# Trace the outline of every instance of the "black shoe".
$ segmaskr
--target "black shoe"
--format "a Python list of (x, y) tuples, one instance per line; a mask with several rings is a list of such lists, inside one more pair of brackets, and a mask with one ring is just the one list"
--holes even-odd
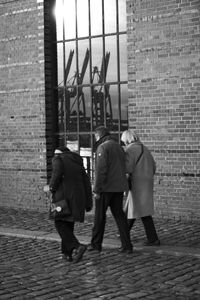
[(121, 253), (132, 254), (133, 253), (133, 249), (129, 248), (131, 249), (127, 248), (122, 247), (118, 248), (118, 252)]
[(72, 255), (64, 254), (63, 252), (62, 257), (62, 258), (69, 262), (72, 262), (73, 260)]
[(158, 239), (152, 242), (148, 241), (144, 242), (144, 246), (160, 246), (160, 240)]
[(85, 245), (80, 245), (77, 250), (76, 253), (73, 258), (73, 262), (76, 263), (77, 263), (82, 259), (83, 255), (87, 248)]
[(91, 252), (95, 252), (98, 253), (96, 252), (100, 253), (102, 251), (99, 249), (94, 247), (94, 246), (90, 244), (89, 246), (88, 244), (87, 250)]

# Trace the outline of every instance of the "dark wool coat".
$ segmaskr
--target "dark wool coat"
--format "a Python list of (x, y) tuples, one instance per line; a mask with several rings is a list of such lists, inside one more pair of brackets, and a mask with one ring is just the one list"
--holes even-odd
[(126, 191), (128, 187), (127, 182), (125, 166), (125, 153), (122, 147), (114, 140), (110, 136), (106, 136), (99, 141), (98, 146), (96, 151), (95, 174), (95, 180), (93, 189), (95, 193), (108, 192), (122, 192)]
[(51, 190), (54, 203), (61, 200), (65, 199), (68, 203), (69, 207), (71, 211), (71, 215), (62, 217), (56, 216), (56, 219), (59, 219), (77, 222), (75, 221), (84, 222), (85, 210), (88, 211), (92, 208), (92, 194), (91, 187), (88, 175), (86, 173), (83, 165), (83, 161), (80, 155), (73, 152), (69, 151), (64, 153), (54, 156), (52, 163), (52, 174), (49, 185)]
[(154, 213), (153, 190), (154, 176), (156, 169), (155, 161), (152, 155), (146, 146), (143, 145), (143, 153), (139, 161), (137, 162), (139, 156), (140, 156), (142, 149), (142, 143), (138, 141), (132, 143), (126, 147), (126, 171), (130, 174), (131, 184), (131, 191), (128, 195), (128, 200), (133, 202), (129, 205), (133, 207), (128, 212), (128, 219), (134, 218), (152, 215)]

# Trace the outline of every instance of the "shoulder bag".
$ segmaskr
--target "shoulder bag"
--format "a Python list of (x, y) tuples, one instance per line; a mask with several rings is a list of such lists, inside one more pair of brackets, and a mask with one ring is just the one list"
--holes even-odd
[(53, 220), (57, 217), (64, 217), (69, 216), (71, 215), (71, 211), (69, 207), (68, 202), (64, 199), (61, 200), (56, 202), (52, 202), (52, 198), (51, 196), (51, 201), (49, 211), (49, 219), (53, 219)]

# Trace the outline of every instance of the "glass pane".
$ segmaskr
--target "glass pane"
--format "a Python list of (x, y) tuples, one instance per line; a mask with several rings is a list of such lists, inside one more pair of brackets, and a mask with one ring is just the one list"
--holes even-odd
[(75, 86), (73, 89), (67, 89), (66, 93), (65, 94), (66, 98), (65, 96), (66, 117), (66, 128), (67, 132), (75, 132), (79, 129), (77, 128), (78, 122), (78, 99), (77, 90)]
[(77, 3), (77, 10), (78, 28), (78, 37), (88, 36), (89, 34), (89, 23), (88, 6), (88, 0), (78, 0)]
[(63, 43), (58, 43), (57, 46), (57, 62), (58, 78), (58, 86), (63, 85), (64, 79), (64, 75), (63, 71), (64, 67), (63, 58)]
[(126, 19), (126, 0), (119, 0), (119, 30), (121, 31), (125, 31), (127, 30)]
[(63, 70), (64, 72), (63, 49), (63, 43), (58, 43), (57, 46), (57, 60), (58, 78), (58, 122), (59, 132), (64, 132), (65, 125), (64, 106), (64, 75)]
[(89, 44), (88, 40), (82, 40), (78, 42), (78, 50), (79, 56), (78, 54), (79, 62), (79, 84), (86, 83), (90, 83), (89, 65), (90, 54), (89, 49)]
[(91, 117), (90, 119), (91, 113), (91, 99), (90, 88), (88, 87), (84, 87), (86, 88), (79, 88), (79, 129), (81, 132), (86, 131), (86, 132), (90, 131), (91, 127)]
[(120, 81), (127, 81), (127, 63), (127, 35), (125, 34), (121, 35), (120, 35), (119, 39), (120, 47)]
[(65, 44), (65, 80), (66, 85), (74, 85), (76, 82), (76, 73), (77, 75), (76, 68), (76, 46), (75, 42), (68, 42), (66, 43)]
[(102, 0), (92, 0), (91, 2), (90, 0), (91, 17), (91, 34), (94, 35), (102, 34)]
[(94, 155), (92, 152), (92, 145), (93, 141), (91, 139), (91, 135), (89, 134), (87, 135), (80, 135), (80, 155), (82, 156), (83, 160), (84, 166), (87, 172), (90, 176), (92, 179), (92, 173), (94, 162)]
[(103, 52), (102, 39), (100, 38), (96, 38), (92, 39), (92, 73), (93, 83), (97, 83), (102, 80), (101, 78), (101, 74), (102, 62)]
[(127, 130), (128, 126), (128, 88), (127, 84), (123, 84), (122, 86), (121, 84), (121, 131)]
[(92, 109), (93, 115), (92, 117), (93, 121), (93, 125), (94, 129), (96, 127), (104, 124), (105, 116), (105, 110), (104, 106), (105, 100), (105, 94), (102, 86), (94, 86), (92, 90)]
[(105, 64), (107, 67), (107, 74), (106, 81), (117, 81), (117, 49), (116, 38), (115, 36), (113, 37), (107, 37), (105, 40), (106, 53), (105, 54)]
[(77, 91), (75, 87), (73, 92), (73, 90), (69, 88), (59, 87), (58, 90), (58, 102), (59, 118), (59, 122), (60, 126), (59, 126), (63, 131), (66, 127), (66, 132), (74, 131), (72, 132), (77, 131), (77, 122), (78, 118), (77, 111)]
[(105, 0), (104, 3), (104, 11), (105, 33), (117, 32), (116, 31), (116, 0), (111, 0), (107, 1)]
[(58, 87), (58, 123), (59, 133), (63, 133), (65, 129), (65, 123), (64, 106), (64, 100), (63, 85), (62, 87)]
[(83, 156), (91, 156), (91, 138), (90, 134), (82, 134), (82, 136), (81, 134), (79, 138), (80, 142), (80, 154)]
[(57, 36), (57, 40), (62, 40), (63, 38), (63, 1), (57, 0), (56, 0), (56, 4), (54, 8), (54, 13), (56, 20), (56, 26)]
[(65, 102), (64, 108), (66, 111), (66, 130), (69, 131), (76, 131), (77, 129), (77, 90), (76, 86), (77, 82), (76, 61), (76, 51), (75, 42), (68, 42), (70, 43), (65, 43), (65, 85), (66, 87), (64, 92), (63, 90), (64, 96), (64, 104)]
[(111, 85), (108, 90), (106, 97), (106, 123), (109, 129), (113, 131), (117, 131), (119, 127), (119, 115), (118, 96), (118, 86), (116, 85)]
[[(73, 0), (66, 0), (68, 1), (64, 1), (64, 5), (63, 12), (65, 27), (65, 39), (70, 39), (75, 38), (76, 34), (76, 28), (75, 11), (75, 1)], [(59, 0), (57, 0), (57, 2), (62, 2)]]
[(79, 147), (78, 143), (79, 145), (78, 136), (79, 135), (75, 134), (73, 135), (68, 135), (67, 137), (66, 146), (72, 151), (78, 152), (79, 151)]

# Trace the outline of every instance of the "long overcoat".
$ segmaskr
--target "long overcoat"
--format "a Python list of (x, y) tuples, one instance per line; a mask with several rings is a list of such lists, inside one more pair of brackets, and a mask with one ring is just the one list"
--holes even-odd
[(84, 222), (85, 211), (89, 211), (92, 207), (92, 193), (91, 186), (86, 173), (83, 165), (83, 161), (80, 155), (73, 152), (69, 151), (64, 153), (56, 155), (52, 161), (52, 174), (49, 185), (52, 192), (53, 200), (54, 203), (61, 200), (65, 199), (68, 203), (68, 205), (71, 211), (71, 216), (61, 216), (63, 217), (56, 216), (56, 219), (60, 219), (68, 221), (75, 221)]
[[(156, 165), (153, 157), (151, 153), (147, 147), (143, 145), (140, 141), (129, 144), (126, 148), (126, 170), (130, 177), (131, 185), (131, 189), (128, 194), (126, 205), (130, 206), (129, 207), (127, 214), (128, 219), (136, 218), (140, 218), (146, 216), (153, 215), (154, 211), (153, 192), (154, 179), (154, 175), (156, 170)], [(140, 158), (138, 162), (139, 156)]]

